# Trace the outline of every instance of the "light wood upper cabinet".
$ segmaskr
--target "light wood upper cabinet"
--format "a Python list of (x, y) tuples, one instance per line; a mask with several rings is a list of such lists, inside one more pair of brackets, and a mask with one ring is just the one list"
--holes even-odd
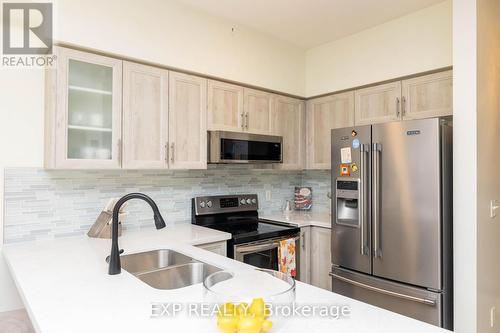
[(354, 92), (348, 92), (310, 100), (307, 103), (307, 169), (329, 169), (331, 165), (331, 130), (335, 128), (340, 128), (354, 125)]
[(55, 69), (48, 69), (47, 74), (45, 156), (45, 167), (50, 168), (70, 169), (75, 168), (81, 169), (98, 168), (119, 168), (121, 164), (120, 149), (122, 114), (122, 61), (112, 58), (60, 47), (56, 47), (57, 65)]
[(269, 134), (271, 131), (271, 122), (272, 100), (272, 94), (266, 92), (245, 88), (244, 89), (244, 126), (244, 130), (251, 133), (260, 134)]
[(275, 95), (273, 105), (271, 120), (271, 131), (274, 135), (283, 136), (283, 164), (274, 164), (274, 168), (299, 170), (304, 169), (305, 146), (305, 117), (304, 102), (300, 100), (282, 96)]
[(402, 81), (402, 92), (403, 96), (402, 103), (402, 110), (403, 118), (408, 120), (452, 115), (453, 111), (453, 75), (451, 69), (450, 71), (442, 72), (410, 79)]
[(355, 91), (355, 122), (357, 126), (361, 125), (365, 125), (401, 120), (401, 81), (396, 82), (380, 85), (358, 90)]
[(56, 66), (46, 70), (45, 145), (45, 167), (60, 169), (95, 169), (116, 168), (159, 169), (165, 168), (184, 169), (205, 169), (207, 165), (207, 130), (219, 130), (246, 133), (279, 135), (283, 137), (283, 163), (272, 167), (284, 169), (331, 169), (331, 129), (385, 122), (452, 115), (452, 70), (308, 100), (306, 108), (303, 101), (223, 82), (175, 72), (58, 46), (53, 49), (57, 56)]
[(213, 80), (210, 80), (208, 84), (208, 130), (220, 130), (238, 132), (246, 132), (258, 134), (270, 134), (271, 128), (272, 94), (231, 84)]
[(169, 72), (169, 167), (172, 169), (207, 169), (207, 164), (207, 80), (200, 77), (173, 72)]
[(168, 71), (154, 67), (128, 62), (123, 62), (123, 168), (154, 169), (169, 167), (166, 160), (166, 147), (168, 143)]
[(310, 281), (312, 285), (331, 291), (332, 289), (332, 279), (329, 274), (331, 269), (331, 229), (319, 227), (311, 227), (310, 243), (311, 243), (310, 267), (311, 271), (310, 276)]
[(243, 97), (243, 87), (213, 80), (208, 80), (208, 130), (242, 131), (244, 126)]

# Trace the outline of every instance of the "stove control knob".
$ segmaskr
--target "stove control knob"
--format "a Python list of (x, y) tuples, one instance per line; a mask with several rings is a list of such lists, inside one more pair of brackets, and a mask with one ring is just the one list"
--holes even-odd
[(246, 204), (246, 201), (243, 197), (240, 201), (241, 204), (244, 205)]
[(249, 204), (251, 204), (251, 199), (246, 199), (246, 203)]
[(254, 198), (251, 200), (252, 204), (256, 204), (257, 202), (258, 201)]
[(208, 208), (211, 208), (213, 206), (212, 201), (209, 200), (209, 202), (208, 200), (206, 204)]
[(199, 204), (201, 208), (205, 208), (205, 202), (203, 201), (201, 202), (199, 203), (201, 204)]

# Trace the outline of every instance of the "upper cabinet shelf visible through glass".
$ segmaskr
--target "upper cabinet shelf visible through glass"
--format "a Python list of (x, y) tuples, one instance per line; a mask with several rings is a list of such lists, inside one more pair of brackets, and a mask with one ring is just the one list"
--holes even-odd
[(105, 66), (69, 59), (68, 79), (69, 83), (68, 90), (68, 126), (77, 126), (81, 129), (85, 127), (93, 129), (98, 128), (102, 128), (111, 129), (112, 120), (112, 109), (113, 67)]
[(55, 125), (56, 133), (54, 140), (55, 157), (53, 161), (55, 168), (120, 168), (120, 159), (122, 84), (122, 60), (60, 47), (56, 47), (57, 55), (57, 96)]

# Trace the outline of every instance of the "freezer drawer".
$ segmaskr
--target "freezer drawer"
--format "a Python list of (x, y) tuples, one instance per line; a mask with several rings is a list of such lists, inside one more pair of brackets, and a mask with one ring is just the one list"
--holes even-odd
[(339, 294), (413, 318), (438, 326), (442, 327), (444, 322), (442, 317), (443, 295), (439, 293), (432, 292), (425, 289), (412, 287), (362, 274), (353, 272), (338, 268), (334, 268), (331, 274), (333, 291)]

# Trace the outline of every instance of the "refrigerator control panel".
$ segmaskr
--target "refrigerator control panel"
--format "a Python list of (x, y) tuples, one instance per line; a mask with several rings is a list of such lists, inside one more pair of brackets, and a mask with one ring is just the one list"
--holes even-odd
[(357, 191), (358, 189), (358, 181), (356, 180), (338, 180), (337, 183), (337, 190), (346, 190)]

